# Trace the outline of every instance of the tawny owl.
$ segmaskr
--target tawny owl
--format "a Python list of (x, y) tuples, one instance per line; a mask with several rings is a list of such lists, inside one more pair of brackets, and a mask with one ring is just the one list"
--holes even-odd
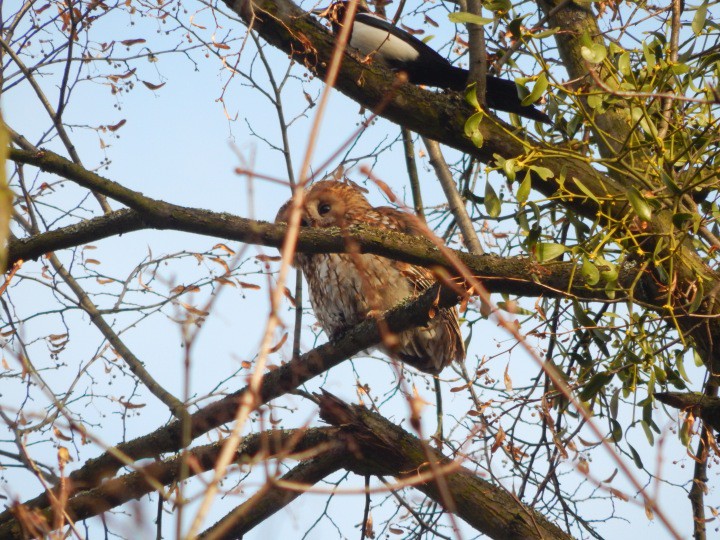
[[(371, 314), (390, 309), (409, 297), (417, 296), (436, 282), (431, 272), (425, 268), (371, 254), (298, 254), (296, 260), (308, 283), (310, 300), (316, 316), (324, 331), (333, 339)], [(372, 207), (357, 187), (337, 181), (319, 181), (307, 191), (301, 214), (301, 225), (320, 228), (331, 227), (345, 227), (362, 224), (412, 235), (423, 234), (410, 215), (390, 207)], [(459, 329), (457, 309), (440, 309), (426, 326), (408, 330), (397, 336), (399, 342), (392, 352), (383, 347), (386, 352), (424, 372), (437, 374), (454, 360), (463, 361), (465, 356), (464, 343)], [(288, 222), (291, 200), (280, 208), (275, 222)]]

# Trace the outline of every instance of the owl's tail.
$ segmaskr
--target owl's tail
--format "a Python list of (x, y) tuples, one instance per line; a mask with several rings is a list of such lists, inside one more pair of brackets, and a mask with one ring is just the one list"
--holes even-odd
[(459, 327), (456, 309), (441, 309), (439, 314), (425, 326), (412, 329), (400, 334), (400, 345), (395, 353), (401, 361), (410, 365), (423, 372), (436, 375), (454, 361), (463, 362), (466, 354), (464, 343)]

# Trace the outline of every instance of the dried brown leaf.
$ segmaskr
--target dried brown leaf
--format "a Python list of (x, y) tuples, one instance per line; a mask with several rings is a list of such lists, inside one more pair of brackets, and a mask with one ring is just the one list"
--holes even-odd
[(383, 181), (378, 179), (374, 179), (376, 185), (381, 189), (388, 199), (391, 202), (395, 203), (397, 200), (397, 198), (390, 187)]
[(141, 44), (146, 42), (146, 40), (142, 38), (138, 38), (136, 39), (132, 39), (124, 40), (120, 41), (121, 44), (129, 47), (137, 44)]
[(60, 468), (64, 468), (65, 465), (73, 460), (67, 448), (63, 446), (58, 446), (58, 461)]
[(371, 514), (369, 513), (366, 521), (364, 525), (365, 536), (368, 538), (373, 539), (375, 538), (375, 533), (373, 527), (373, 519)]
[(263, 262), (276, 262), (282, 260), (281, 256), (271, 256), (263, 254), (260, 254), (255, 256), (256, 259)]
[(513, 389), (512, 380), (509, 374), (509, 363), (508, 363), (504, 372), (504, 382), (506, 390), (506, 391), (511, 392)]
[(212, 249), (214, 250), (216, 249), (220, 249), (226, 251), (230, 256), (235, 255), (235, 251), (234, 251), (226, 245), (223, 243), (219, 243), (215, 245), (214, 245)]
[(67, 436), (60, 431), (57, 427), (53, 427), (53, 432), (57, 438), (64, 441), (68, 441), (72, 440), (72, 438)]
[(617, 474), (618, 473), (618, 469), (616, 468), (613, 472), (607, 479), (601, 481), (604, 483), (611, 483)]
[(593, 442), (585, 440), (582, 437), (578, 436), (578, 440), (585, 446), (588, 447), (592, 447), (600, 445), (603, 441), (597, 442)]
[(195, 307), (183, 302), (179, 303), (188, 311), (193, 314), (201, 317), (205, 317), (210, 313), (207, 311), (201, 310)]
[(563, 459), (568, 459), (569, 455), (565, 447), (559, 439), (556, 434), (553, 434), (553, 441), (556, 447), (560, 453)]
[(400, 23), (400, 27), (412, 35), (420, 35), (424, 34), (424, 30), (420, 29), (415, 29)]
[(112, 132), (114, 132), (121, 128), (128, 121), (125, 119), (123, 119), (114, 125), (110, 125), (106, 126), (106, 129)]
[(654, 513), (652, 509), (649, 505), (646, 505), (645, 508), (645, 513), (648, 520), (653, 520), (654, 518)]
[(273, 353), (277, 352), (281, 348), (288, 338), (288, 334), (289, 333), (285, 332), (278, 343), (274, 346), (270, 348), (269, 353)]
[(239, 282), (237, 283), (244, 289), (258, 290), (262, 288), (258, 285), (250, 283), (237, 281)]
[(626, 502), (629, 500), (629, 497), (625, 494), (619, 490), (614, 488), (609, 488), (610, 493), (614, 495), (616, 497)]
[(296, 301), (289, 289), (290, 288), (284, 287), (284, 291), (283, 291), (285, 296), (293, 307), (296, 307)]
[(122, 404), (125, 408), (130, 409), (135, 409), (142, 408), (146, 406), (146, 404), (133, 404), (133, 403), (120, 400), (118, 400), (120, 404)]
[(146, 81), (142, 81), (143, 83), (148, 89), (153, 90), (157, 90), (163, 87), (167, 83), (154, 84)]
[(503, 426), (499, 426), (498, 431), (496, 434), (494, 443), (491, 447), (491, 453), (495, 453), (502, 445), (506, 437), (506, 435), (502, 427)]
[(225, 269), (225, 273), (227, 274), (231, 273), (228, 265), (225, 260), (222, 259), (218, 257), (212, 257), (211, 256), (210, 261), (217, 263)]

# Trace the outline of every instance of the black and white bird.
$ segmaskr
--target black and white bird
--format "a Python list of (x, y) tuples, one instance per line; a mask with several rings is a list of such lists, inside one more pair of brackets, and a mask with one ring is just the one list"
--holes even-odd
[[(362, 3), (358, 3), (357, 9), (349, 40), (349, 45), (366, 55), (385, 64), (395, 71), (406, 72), (409, 82), (459, 91), (466, 89), (469, 74), (467, 70), (454, 66), (445, 58), (413, 35), (393, 25), (386, 20), (370, 12)], [(491, 108), (512, 113), (545, 123), (552, 123), (547, 115), (530, 105), (522, 105), (514, 82), (488, 75), (486, 86), (486, 103)], [(348, 2), (342, 0), (325, 7), (311, 12), (330, 21), (334, 34), (338, 34), (342, 26)]]

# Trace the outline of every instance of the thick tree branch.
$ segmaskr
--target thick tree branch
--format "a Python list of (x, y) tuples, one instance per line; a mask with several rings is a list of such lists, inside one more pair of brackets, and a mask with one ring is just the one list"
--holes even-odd
[[(359, 448), (359, 454), (348, 453), (351, 469), (358, 474), (390, 475), (412, 482), (421, 474), (431, 470), (428, 460), (433, 460), (437, 466), (445, 468), (444, 479), (451, 494), (456, 514), (476, 529), (492, 538), (507, 540), (551, 538), (557, 540), (571, 540), (570, 536), (533, 509), (526, 506), (506, 490), (481, 479), (472, 471), (459, 465), (378, 414), (359, 406), (350, 406), (326, 392), (322, 398), (320, 415), (326, 421), (339, 427)], [(446, 506), (438, 488), (438, 479), (432, 478), (413, 484), (418, 489), (440, 504)]]
[[(588, 75), (588, 64), (582, 55), (582, 49), (585, 44), (583, 36), (587, 35), (593, 43), (606, 46), (596, 19), (589, 5), (572, 2), (565, 3), (559, 10), (555, 7), (562, 2), (538, 0), (538, 4), (547, 16), (549, 26), (562, 28), (562, 32), (556, 32), (555, 37), (563, 64), (572, 80), (577, 81), (575, 87), (585, 85), (594, 86), (593, 81)], [(604, 158), (613, 159), (623, 153), (630, 140), (633, 140), (632, 127), (628, 121), (629, 115), (617, 107), (608, 107), (599, 113), (587, 105), (587, 93), (583, 93), (580, 101), (585, 108), (585, 116), (592, 119), (591, 124), (594, 130), (600, 153)], [(598, 76), (613, 89), (619, 85), (613, 74), (598, 64)]]
[[(278, 225), (200, 209), (176, 207), (177, 211), (171, 219), (163, 212), (156, 214), (151, 210), (142, 214), (133, 210), (122, 210), (73, 225), (26, 238), (10, 241), (8, 249), (8, 259), (11, 264), (20, 260), (34, 259), (46, 253), (75, 246), (128, 232), (150, 228), (175, 230), (279, 248), (282, 244), (286, 229), (285, 225)], [(481, 278), (489, 291), (526, 296), (568, 296), (589, 300), (607, 301), (604, 289), (600, 287), (590, 287), (578, 273), (576, 265), (571, 262), (557, 262), (540, 264), (528, 257), (502, 257), (491, 255), (478, 256), (447, 248), (465, 263), (475, 276)], [(427, 239), (358, 226), (349, 229), (341, 236), (338, 229), (301, 229), (296, 251), (306, 253), (339, 253), (347, 251), (347, 241), (351, 240), (361, 253), (371, 253), (427, 267), (443, 267), (455, 276), (457, 272), (434, 245)], [(637, 278), (637, 268), (625, 267), (620, 270), (619, 283), (629, 285)], [(652, 302), (640, 290), (634, 298), (639, 301)], [(625, 297), (623, 291), (618, 291), (617, 300)]]
[[(224, 214), (218, 219), (215, 213), (182, 207), (146, 197), (117, 183), (90, 172), (62, 157), (49, 151), (35, 152), (11, 149), (9, 158), (15, 161), (30, 164), (72, 180), (82, 186), (117, 200), (140, 212), (148, 225), (162, 229), (172, 229), (218, 236), (269, 245), (280, 245), (280, 231), (269, 226)], [(720, 373), (720, 348), (714, 349), (714, 343), (720, 343), (720, 323), (717, 318), (720, 311), (719, 289), (706, 286), (705, 290), (713, 290), (693, 313), (688, 313), (687, 308), (692, 302), (683, 291), (694, 291), (700, 275), (707, 281), (717, 281), (718, 275), (707, 266), (694, 249), (688, 236), (673, 225), (673, 211), (666, 209), (653, 214), (650, 228), (644, 233), (637, 232), (636, 240), (652, 253), (652, 247), (663, 230), (666, 235), (683, 235), (673, 239), (676, 244), (672, 248), (673, 271), (676, 284), (668, 296), (662, 298), (649, 287), (650, 298), (644, 299), (636, 290), (632, 298), (654, 304), (656, 310), (666, 315), (667, 305), (672, 310), (670, 314), (681, 330), (691, 335), (702, 352), (712, 373)], [(609, 181), (597, 188), (606, 189), (603, 209), (614, 212), (622, 208), (623, 221), (629, 220), (627, 199), (621, 197), (616, 201), (609, 187), (613, 183)], [(514, 276), (529, 276), (528, 281), (519, 280), (517, 289), (508, 292), (523, 294), (540, 294), (535, 287), (532, 293), (523, 287), (533, 282), (535, 272), (529, 262), (530, 269), (515, 268)], [(580, 283), (580, 291), (573, 286), (571, 293), (581, 298), (588, 298), (578, 276), (550, 286), (557, 292), (570, 283)], [(375, 244), (384, 244), (389, 235), (375, 230)], [(563, 202), (572, 205), (572, 199), (590, 200), (587, 196), (563, 196)], [(335, 240), (339, 251), (345, 251), (345, 239), (337, 234)], [(240, 227), (245, 229), (240, 237), (227, 233), (230, 227)], [(480, 268), (471, 268), (481, 279), (486, 276)], [(435, 251), (439, 265), (446, 265), (440, 253)], [(562, 176), (567, 187), (569, 179), (565, 171)], [(321, 233), (312, 231), (307, 233), (310, 238)], [(435, 248), (428, 248), (423, 255), (430, 255)], [(592, 181), (583, 176), (583, 186)], [(659, 289), (668, 289), (661, 283)], [(580, 205), (587, 212), (588, 206)], [(408, 257), (408, 262), (417, 262)], [(628, 283), (621, 280), (620, 285)], [(364, 231), (369, 236), (371, 231)]]
[(149, 228), (138, 211), (123, 209), (90, 219), (65, 227), (19, 239), (12, 239), (8, 244), (8, 255), (12, 260), (10, 266), (20, 260), (34, 260), (47, 253), (55, 251), (79, 246), (102, 239)]
[(720, 398), (706, 395), (701, 393), (691, 392), (687, 393), (681, 392), (663, 392), (654, 394), (655, 398), (662, 403), (681, 410), (690, 410), (695, 417), (700, 417), (710, 426), (716, 431), (720, 433)]
[[(237, 538), (302, 494), (302, 489), (290, 490), (283, 487), (282, 482), (313, 485), (341, 467), (359, 474), (391, 475), (408, 482), (442, 505), (446, 504), (438, 489), (438, 478), (434, 476), (416, 482), (416, 476), (431, 469), (427, 459), (431, 459), (441, 470), (453, 502), (453, 511), (476, 529), (493, 538), (512, 539), (551, 538), (568, 540), (572, 538), (534, 510), (524, 505), (504, 489), (479, 478), (470, 470), (460, 466), (383, 417), (358, 406), (349, 406), (329, 394), (324, 394), (321, 401), (321, 417), (336, 427), (311, 429), (301, 432), (294, 430), (276, 430), (250, 435), (244, 439), (238, 451), (236, 462), (242, 463), (262, 452), (264, 456), (286, 455), (315, 449), (321, 452), (318, 456), (296, 467), (282, 478), (280, 483), (267, 485), (203, 534), (202, 538)], [(74, 521), (84, 520), (143, 496), (179, 480), (184, 462), (191, 461), (191, 476), (212, 469), (222, 448), (222, 441), (192, 449), (185, 455), (147, 465), (139, 470), (103, 483), (96, 488), (81, 492), (70, 498), (64, 508), (65, 514)], [(0, 525), (0, 540), (16, 540), (24, 537), (21, 523), (11, 518)], [(48, 524), (55, 523), (53, 510), (47, 507), (39, 514)]]

